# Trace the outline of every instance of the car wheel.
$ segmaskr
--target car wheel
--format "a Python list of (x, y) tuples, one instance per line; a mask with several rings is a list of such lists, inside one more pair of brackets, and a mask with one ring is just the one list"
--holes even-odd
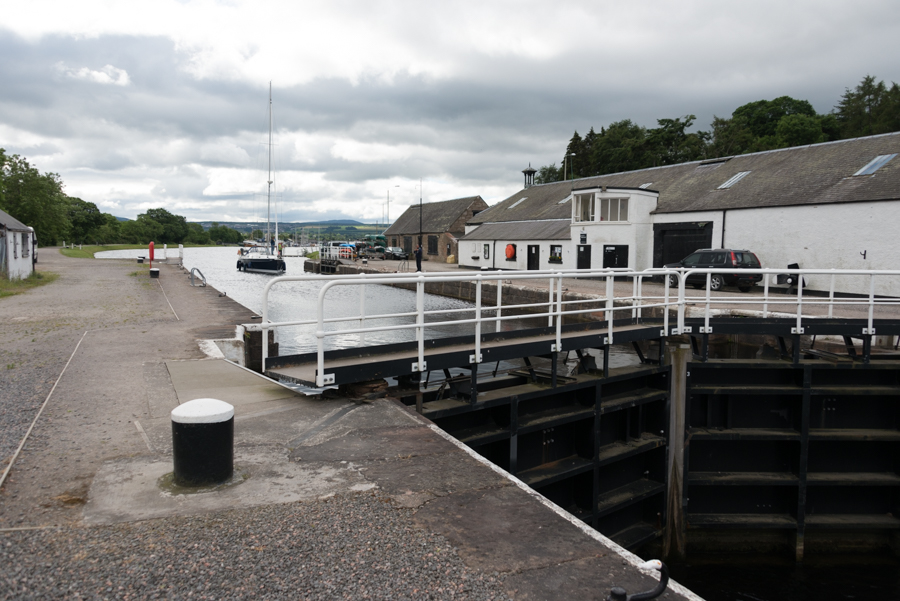
[(678, 279), (676, 275), (672, 274), (671, 274), (667, 276), (668, 282), (668, 286), (671, 288), (677, 288), (678, 286)]
[(709, 289), (712, 291), (718, 291), (722, 289), (724, 285), (724, 281), (723, 277), (719, 274), (712, 274), (709, 281)]
[(752, 287), (750, 286), (739, 286), (738, 288), (740, 292), (741, 292), (745, 293), (750, 291)]

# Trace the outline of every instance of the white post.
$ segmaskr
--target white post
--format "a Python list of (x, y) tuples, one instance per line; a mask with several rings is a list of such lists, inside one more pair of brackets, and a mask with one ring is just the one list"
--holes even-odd
[(502, 328), (501, 327), (502, 303), (502, 287), (503, 283), (502, 279), (497, 279), (496, 282), (497, 287), (496, 298), (496, 314), (495, 331), (500, 332)]

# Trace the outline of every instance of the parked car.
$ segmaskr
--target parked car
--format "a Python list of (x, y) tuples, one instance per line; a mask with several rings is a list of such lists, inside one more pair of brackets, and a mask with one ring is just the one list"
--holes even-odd
[[(679, 262), (664, 265), (668, 268), (716, 268), (757, 269), (761, 268), (760, 262), (755, 254), (747, 250), (727, 249), (699, 249)], [(737, 286), (741, 292), (748, 292), (758, 282), (763, 278), (762, 274), (749, 274), (738, 271), (734, 273), (714, 273), (709, 276), (709, 290), (720, 290), (725, 286)], [(688, 276), (686, 283), (698, 288), (705, 286), (707, 279), (707, 273), (696, 273)], [(668, 285), (673, 288), (678, 286), (678, 277), (672, 274), (668, 276)]]
[(408, 259), (409, 254), (399, 247), (386, 247), (384, 251), (384, 259), (404, 260)]

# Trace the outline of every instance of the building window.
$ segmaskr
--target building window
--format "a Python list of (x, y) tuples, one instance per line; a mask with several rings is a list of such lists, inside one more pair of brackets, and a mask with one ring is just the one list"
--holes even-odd
[(484, 244), (483, 247), (483, 255), (484, 259), (490, 259), (490, 244)]
[(590, 222), (594, 221), (595, 209), (595, 199), (593, 194), (584, 194), (580, 195), (576, 195), (576, 202), (575, 206), (576, 216), (576, 221), (583, 222)]
[(427, 241), (427, 254), (432, 255), (438, 255), (438, 236), (429, 235)]
[(562, 245), (550, 245), (550, 255), (548, 261), (551, 263), (562, 263)]
[(28, 235), (25, 231), (21, 233), (22, 257), (25, 258), (29, 257), (29, 252)]
[(606, 221), (621, 222), (628, 221), (628, 198), (619, 199), (615, 198), (604, 198), (600, 200), (600, 221)]

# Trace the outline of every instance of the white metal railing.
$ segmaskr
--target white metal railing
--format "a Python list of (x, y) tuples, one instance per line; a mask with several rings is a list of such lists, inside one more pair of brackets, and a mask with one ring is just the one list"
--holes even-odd
[[(627, 315), (638, 320), (647, 310), (658, 309), (662, 312), (662, 336), (691, 333), (691, 327), (685, 325), (686, 318), (703, 317), (705, 322), (698, 333), (712, 333), (710, 318), (725, 312), (767, 317), (789, 317), (797, 319), (791, 333), (804, 334), (804, 323), (810, 320), (835, 317), (835, 310), (842, 310), (842, 317), (866, 318), (866, 325), (859, 335), (875, 335), (874, 321), (876, 309), (900, 306), (900, 298), (875, 296), (876, 282), (879, 278), (898, 278), (900, 271), (733, 269), (674, 269), (660, 268), (637, 272), (622, 269), (464, 272), (420, 272), (412, 274), (383, 274), (283, 276), (271, 279), (263, 290), (261, 323), (244, 325), (247, 330), (261, 330), (265, 342), (270, 329), (292, 326), (315, 325), (315, 345), (317, 356), (317, 386), (325, 386), (334, 382), (334, 376), (325, 373), (325, 339), (334, 336), (358, 335), (362, 346), (366, 333), (414, 330), (417, 352), (412, 372), (428, 371), (425, 353), (426, 330), (449, 325), (473, 324), (471, 363), (481, 363), (483, 337), (492, 322), (498, 332), (502, 323), (546, 317), (548, 326), (556, 329), (548, 352), (562, 352), (562, 323), (566, 317), (586, 316), (608, 323), (602, 334), (602, 344), (614, 344), (613, 320)], [(268, 320), (270, 291), (278, 284), (301, 281), (320, 282), (315, 316), (300, 320), (273, 322)], [(386, 314), (367, 314), (365, 289), (371, 285), (415, 284), (416, 298), (415, 310)], [(425, 284), (430, 283), (458, 283), (469, 282), (475, 285), (475, 306), (459, 309), (425, 310)], [(826, 296), (805, 296), (802, 286), (787, 294), (784, 289), (775, 290), (770, 281), (775, 276), (784, 274), (802, 276), (829, 275), (831, 284)], [(733, 274), (737, 271), (742, 274), (761, 274), (762, 280), (753, 293), (710, 292), (709, 284), (714, 274)], [(344, 287), (359, 287), (359, 313), (354, 316), (329, 316), (328, 292)], [(545, 287), (548, 291), (547, 302), (503, 304), (503, 286), (514, 283)], [(838, 296), (834, 282), (838, 277), (868, 279), (868, 297)], [(496, 284), (495, 305), (484, 306), (483, 287)], [(705, 276), (706, 290), (688, 290), (687, 281), (698, 276), (701, 286)], [(377, 321), (407, 319), (408, 323), (377, 324)], [(340, 323), (348, 325), (330, 332), (325, 326)], [(263, 343), (262, 352), (264, 370), (269, 346)], [(677, 291), (668, 285), (671, 276), (677, 284)], [(669, 327), (674, 312), (675, 327)], [(566, 295), (569, 288), (578, 293)]]

